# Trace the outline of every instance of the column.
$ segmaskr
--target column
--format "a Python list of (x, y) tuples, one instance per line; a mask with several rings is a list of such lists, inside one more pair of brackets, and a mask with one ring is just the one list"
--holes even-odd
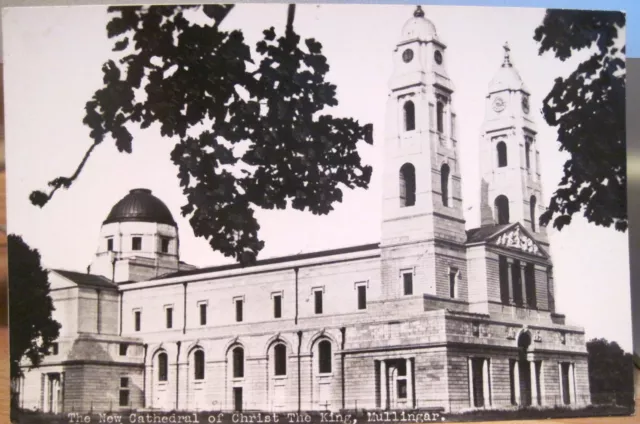
[(40, 408), (44, 413), (45, 406), (46, 386), (46, 382), (45, 378), (46, 374), (42, 373), (40, 378), (41, 382), (40, 389)]
[(562, 374), (562, 365), (560, 362), (558, 365), (559, 378), (560, 394), (560, 400), (559, 404), (561, 405), (564, 404), (564, 388)]
[(528, 305), (527, 300), (527, 294), (526, 287), (527, 289), (526, 280), (526, 263), (522, 262), (520, 262), (520, 282), (522, 297), (523, 306), (525, 307)]
[(382, 360), (380, 363), (380, 377), (381, 381), (380, 385), (381, 395), (381, 406), (384, 410), (389, 408), (388, 389), (387, 374), (387, 370), (386, 361)]
[(64, 412), (65, 390), (65, 372), (61, 372), (60, 375), (60, 397), (59, 401), (60, 403), (59, 412)]
[(577, 404), (576, 392), (575, 387), (575, 368), (574, 370), (575, 365), (574, 363), (570, 363), (568, 369), (569, 367), (569, 373), (568, 378), (569, 382), (570, 404)]
[(489, 370), (489, 360), (485, 358), (482, 362), (483, 387), (483, 391), (484, 405), (485, 407), (491, 405), (490, 391)]
[(468, 366), (469, 388), (469, 393), (470, 405), (471, 407), (475, 407), (474, 397), (473, 376), (473, 365), (472, 358), (468, 358)]
[(513, 280), (512, 270), (513, 264), (513, 260), (509, 258), (507, 258), (508, 280), (509, 302), (509, 304), (513, 305), (514, 303), (514, 299)]
[(513, 368), (514, 378), (514, 390), (516, 403), (517, 405), (521, 405), (520, 381), (519, 368), (519, 362), (517, 359), (514, 364), (514, 370)]
[(45, 373), (43, 376), (44, 391), (43, 400), (43, 411), (46, 413), (50, 412), (49, 408), (50, 402), (49, 404), (50, 394), (50, 382), (49, 375)]
[(412, 379), (413, 377), (413, 373), (411, 359), (405, 359), (406, 363), (406, 367), (407, 373), (406, 371), (407, 387), (407, 403), (409, 408), (413, 409), (415, 404), (413, 397), (413, 383)]
[(537, 383), (536, 362), (534, 361), (530, 361), (530, 370), (531, 378), (530, 376), (531, 382), (531, 395), (532, 405), (539, 405), (539, 400), (538, 396)]

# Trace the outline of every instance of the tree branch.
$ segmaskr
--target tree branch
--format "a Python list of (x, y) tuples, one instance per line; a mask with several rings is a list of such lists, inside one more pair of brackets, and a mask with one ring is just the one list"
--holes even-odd
[(68, 188), (78, 177), (92, 152), (99, 143), (100, 142), (94, 142), (88, 149), (80, 163), (73, 174), (69, 177), (58, 177), (48, 183), (48, 185), (54, 187), (48, 194), (42, 191), (33, 191), (30, 196), (31, 203), (42, 208), (53, 196), (59, 188)]
[(287, 24), (286, 28), (287, 34), (293, 32), (293, 24), (295, 17), (296, 4), (289, 4), (288, 7)]

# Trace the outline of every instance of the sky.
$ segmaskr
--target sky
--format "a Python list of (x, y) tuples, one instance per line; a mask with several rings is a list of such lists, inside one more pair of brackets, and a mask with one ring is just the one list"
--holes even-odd
[[(39, 250), (45, 267), (85, 270), (98, 247), (98, 232), (111, 207), (132, 188), (147, 187), (168, 205), (180, 227), (181, 259), (200, 267), (230, 262), (212, 251), (205, 240), (195, 238), (187, 219), (178, 214), (184, 201), (169, 154), (176, 141), (161, 137), (156, 127), (134, 132), (133, 154), (119, 154), (112, 143), (104, 143), (95, 150), (83, 173), (69, 191), (61, 191), (42, 209), (32, 206), (27, 197), (32, 190), (46, 189), (47, 180), (72, 173), (91, 142), (88, 129), (82, 123), (84, 104), (102, 84), (101, 66), (110, 55), (111, 44), (106, 36), (107, 12), (104, 6), (17, 8), (3, 10), (8, 218), (8, 231), (22, 236), (29, 245)], [(385, 107), (392, 67), (391, 56), (405, 22), (413, 16), (413, 5), (299, 5), (295, 25), (303, 37), (321, 40), (331, 67), (327, 78), (337, 86), (339, 105), (331, 110), (333, 115), (353, 117), (374, 126), (374, 146), (360, 145), (362, 160), (375, 168), (369, 190), (345, 190), (344, 200), (330, 215), (321, 217), (298, 211), (257, 211), (261, 238), (267, 243), (259, 258), (263, 258), (321, 250), (379, 241)], [(447, 45), (446, 56), (447, 69), (456, 89), (453, 100), (457, 116), (465, 215), (469, 229), (479, 225), (478, 145), (489, 81), (502, 63), (504, 42), (509, 41), (512, 60), (532, 94), (532, 109), (538, 128), (537, 140), (541, 158), (544, 203), (548, 201), (561, 177), (565, 155), (558, 151), (555, 130), (546, 125), (539, 112), (542, 100), (557, 77), (569, 75), (583, 55), (563, 63), (549, 55), (539, 56), (532, 34), (544, 15), (544, 9), (428, 6), (423, 6), (426, 16), (435, 24), (440, 39)], [(602, 337), (619, 342), (625, 350), (631, 350), (628, 235), (593, 226), (580, 217), (560, 232), (548, 229), (553, 257), (558, 311), (567, 315), (567, 322), (584, 326), (588, 337)], [(265, 27), (285, 28), (286, 5), (258, 4), (237, 6), (225, 20), (224, 27), (242, 29), (249, 45), (255, 44)]]

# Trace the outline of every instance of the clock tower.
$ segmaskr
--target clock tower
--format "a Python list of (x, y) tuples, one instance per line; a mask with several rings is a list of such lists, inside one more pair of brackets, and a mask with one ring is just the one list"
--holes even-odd
[[(400, 296), (429, 294), (440, 297), (466, 297), (466, 278), (462, 271), (465, 266), (465, 227), (461, 194), (461, 183), (455, 110), (453, 101), (454, 87), (448, 76), (446, 46), (438, 36), (434, 24), (427, 18), (419, 5), (411, 18), (405, 23), (400, 40), (393, 53), (394, 70), (390, 80), (387, 102), (382, 217), (383, 296), (396, 298)], [(408, 295), (403, 284), (396, 284), (406, 271), (412, 273), (413, 288)], [(450, 290), (449, 277), (454, 272), (459, 283), (455, 292)]]
[(545, 228), (539, 226), (539, 217), (545, 210), (542, 196), (541, 171), (536, 128), (530, 109), (530, 93), (512, 62), (509, 45), (505, 43), (503, 62), (490, 84), (486, 100), (485, 117), (480, 141), (481, 177), (481, 226), (496, 225), (518, 222), (524, 225), (539, 242), (548, 248), (548, 241)]

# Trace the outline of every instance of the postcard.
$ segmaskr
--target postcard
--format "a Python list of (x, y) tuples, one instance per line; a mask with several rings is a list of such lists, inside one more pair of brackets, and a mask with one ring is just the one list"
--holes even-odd
[(199, 423), (416, 422), (473, 421), (633, 414), (625, 111), (625, 16), (623, 12), (411, 5), (237, 3), (193, 5), (10, 7), (3, 10), (12, 400), (12, 415), (26, 422), (111, 423)]

